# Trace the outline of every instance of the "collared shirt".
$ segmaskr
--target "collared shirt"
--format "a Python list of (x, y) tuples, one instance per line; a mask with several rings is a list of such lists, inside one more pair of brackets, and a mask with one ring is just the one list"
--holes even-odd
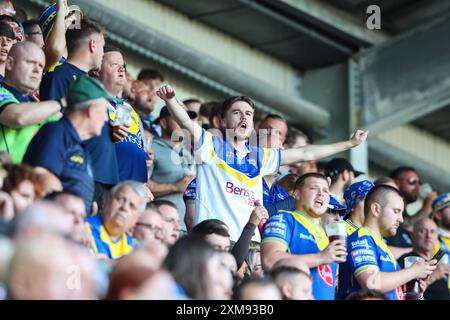
[(354, 223), (349, 219), (347, 219), (345, 220), (347, 231), (347, 235), (349, 236), (355, 232), (356, 230), (360, 228), (360, 226), (359, 226)]
[(60, 121), (48, 124), (42, 127), (30, 143), (24, 158), (24, 162), (33, 166), (38, 166), (43, 167), (54, 173), (61, 181), (64, 189), (78, 194), (83, 198), (87, 211), (90, 212), (94, 191), (94, 182), (89, 157), (81, 142), (80, 137), (70, 121), (64, 116)]
[(82, 76), (88, 74), (74, 65), (64, 61), (65, 62), (60, 62), (55, 66), (50, 69), (45, 74), (42, 79), (40, 87), (40, 97), (42, 101), (49, 100), (54, 100), (62, 98), (67, 96), (71, 84), (78, 78)]
[(134, 238), (125, 233), (116, 240), (114, 240), (111, 238), (103, 224), (102, 219), (100, 214), (87, 218), (85, 226), (91, 236), (91, 250), (95, 253), (101, 254), (105, 254), (109, 259), (116, 260), (132, 252), (135, 246), (136, 246), (136, 242)]
[[(13, 128), (2, 125), (0, 125), (1, 133), (0, 146), (0, 150), (5, 151), (9, 153), (14, 163), (18, 163), (22, 162), (23, 157), (30, 142), (33, 137), (40, 128), (41, 124), (35, 124), (22, 127)], [(34, 102), (34, 100), (29, 96), (22, 94), (16, 89), (1, 82), (0, 87), (0, 113), (4, 111), (7, 106), (17, 104)], [(58, 120), (57, 116), (50, 116), (44, 123)]]
[[(280, 211), (275, 215), (271, 216), (264, 226), (262, 238), (262, 243), (267, 243), (274, 242), (280, 244), (291, 254), (313, 254), (318, 253), (325, 249), (329, 243), (328, 237), (319, 223), (315, 223), (308, 215), (302, 212), (292, 211)], [(334, 300), (337, 271), (337, 263), (332, 263), (315, 267), (310, 269), (311, 275), (313, 279), (313, 295), (316, 300)]]
[[(340, 264), (338, 297), (344, 299), (350, 294), (361, 289), (361, 288), (356, 278), (364, 272), (369, 270), (385, 272), (393, 272), (401, 270), (393, 254), (383, 240), (369, 229), (365, 227), (361, 227), (347, 238), (347, 251), (348, 253), (346, 263)], [(385, 293), (388, 298), (392, 300), (404, 300), (404, 295), (400, 287)]]
[[(197, 197), (195, 205), (196, 213), (195, 220), (196, 224), (208, 219), (219, 219), (226, 223), (229, 228), (230, 237), (231, 241), (237, 241), (254, 208), (255, 200), (261, 201), (263, 197), (262, 190), (262, 177), (278, 171), (281, 160), (281, 154), (279, 150), (255, 147), (247, 145), (246, 153), (239, 158), (234, 147), (223, 139), (215, 136), (203, 129), (201, 146), (194, 153), (197, 163), (202, 163), (197, 168)], [(252, 240), (260, 242), (260, 236), (257, 232)]]

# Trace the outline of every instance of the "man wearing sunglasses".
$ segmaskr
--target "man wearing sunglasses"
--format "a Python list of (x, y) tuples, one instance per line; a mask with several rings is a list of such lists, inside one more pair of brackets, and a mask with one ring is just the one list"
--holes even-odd
[[(400, 254), (402, 250), (397, 250), (394, 248), (408, 248), (408, 252), (412, 245), (412, 241), (409, 233), (412, 232), (412, 225), (417, 221), (423, 218), (428, 218), (432, 212), (432, 202), (437, 196), (436, 192), (431, 192), (423, 201), (423, 206), (414, 216), (410, 216), (406, 211), (404, 215), (405, 221), (397, 230), (397, 234), (393, 237), (386, 238), (387, 244), (392, 247), (394, 254), (398, 259), (397, 252)], [(418, 199), (420, 192), (419, 192), (421, 183), (417, 171), (411, 167), (403, 166), (397, 168), (390, 173), (390, 178), (394, 179), (396, 186), (397, 184), (398, 189), (404, 198), (406, 206), (407, 205), (414, 202)]]

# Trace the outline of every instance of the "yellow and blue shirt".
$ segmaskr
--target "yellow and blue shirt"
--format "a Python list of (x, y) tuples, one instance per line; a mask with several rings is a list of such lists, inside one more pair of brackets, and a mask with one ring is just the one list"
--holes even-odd
[(359, 226), (354, 223), (349, 219), (346, 219), (345, 222), (346, 223), (347, 235), (349, 236), (355, 232), (356, 230), (360, 228)]
[[(275, 215), (271, 216), (264, 226), (262, 237), (262, 243), (273, 242), (279, 243), (285, 248), (288, 253), (301, 255), (304, 254), (313, 254), (318, 253), (325, 249), (329, 243), (328, 237), (322, 227), (318, 223), (314, 223), (305, 213), (293, 211), (285, 211), (281, 210)], [(335, 291), (337, 271), (337, 263), (332, 263), (315, 267), (310, 269), (311, 275), (313, 279), (313, 295), (316, 300), (334, 300), (335, 296)]]
[[(350, 294), (361, 289), (361, 288), (356, 278), (365, 271), (371, 270), (385, 272), (394, 272), (400, 270), (400, 267), (391, 251), (382, 239), (376, 235), (367, 228), (361, 227), (347, 238), (347, 250), (348, 254), (346, 263), (340, 265), (339, 278), (338, 298), (344, 299)], [(385, 293), (388, 298), (392, 300), (405, 300), (401, 288), (398, 288)]]
[[(234, 242), (238, 240), (253, 210), (256, 200), (262, 202), (263, 196), (262, 178), (278, 171), (281, 160), (281, 150), (262, 148), (246, 144), (246, 152), (238, 156), (236, 149), (222, 137), (215, 136), (209, 132), (203, 130), (201, 145), (194, 153), (197, 165), (197, 196), (195, 204), (196, 213), (195, 220), (196, 224), (207, 219), (220, 219), (229, 226), (230, 239)], [(260, 242), (260, 236), (257, 232), (252, 239)]]
[(102, 254), (106, 255), (109, 259), (116, 260), (132, 252), (136, 244), (135, 239), (126, 233), (122, 235), (119, 239), (115, 240), (111, 239), (111, 238), (103, 224), (103, 222), (100, 215), (92, 216), (87, 219), (85, 225), (91, 236), (91, 249), (93, 253)]
[[(132, 108), (132, 113), (131, 122), (128, 134), (122, 141), (115, 143), (115, 147), (120, 181), (131, 180), (146, 183), (148, 179), (147, 172), (146, 160), (148, 156), (144, 149), (143, 134), (143, 128), (138, 114)], [(115, 119), (115, 108), (118, 103), (130, 105), (128, 104), (122, 99), (117, 98), (117, 100), (110, 103), (108, 110), (109, 118), (112, 123)]]
[[(439, 240), (437, 245), (433, 254), (434, 254), (441, 248), (444, 250), (449, 260), (450, 256), (450, 234), (447, 232), (439, 228), (438, 232), (439, 236)], [(450, 291), (450, 276), (446, 276), (447, 284)]]

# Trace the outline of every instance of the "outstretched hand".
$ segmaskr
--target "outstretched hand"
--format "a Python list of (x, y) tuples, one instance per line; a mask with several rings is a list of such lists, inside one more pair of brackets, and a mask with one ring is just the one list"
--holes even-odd
[(156, 94), (163, 100), (167, 102), (168, 101), (172, 99), (176, 96), (176, 93), (172, 87), (168, 85), (164, 86), (162, 86), (158, 91), (157, 89)]
[(366, 130), (357, 129), (356, 131), (350, 140), (354, 147), (359, 145), (366, 141), (369, 132)]

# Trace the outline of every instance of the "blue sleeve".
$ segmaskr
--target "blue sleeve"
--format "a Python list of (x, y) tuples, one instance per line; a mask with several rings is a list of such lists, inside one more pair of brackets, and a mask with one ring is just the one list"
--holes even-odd
[(289, 196), (283, 200), (279, 201), (272, 205), (265, 207), (268, 212), (269, 216), (273, 216), (274, 215), (280, 210), (291, 211), (295, 209), (295, 200), (293, 197)]
[(66, 97), (68, 93), (71, 80), (65, 77), (61, 77), (60, 74), (55, 74), (49, 71), (44, 77), (41, 84), (40, 89), (40, 97), (41, 101), (54, 100)]
[(287, 250), (291, 241), (294, 226), (293, 215), (286, 213), (279, 213), (272, 216), (265, 224), (263, 229), (262, 238), (262, 243), (272, 242), (276, 242), (282, 244)]
[(373, 270), (379, 270), (379, 268), (377, 260), (376, 245), (371, 237), (366, 235), (361, 237), (351, 237), (354, 239), (349, 239), (348, 248), (347, 264), (354, 276), (356, 277), (365, 271), (370, 269)]
[(60, 177), (64, 166), (64, 162), (65, 146), (58, 132), (53, 131), (44, 126), (33, 139), (30, 144), (24, 158), (24, 162), (34, 167), (41, 166), (53, 172), (56, 176)]
[(183, 195), (183, 199), (186, 201), (187, 200), (194, 200), (197, 198), (196, 189), (196, 179), (193, 179), (188, 185)]

